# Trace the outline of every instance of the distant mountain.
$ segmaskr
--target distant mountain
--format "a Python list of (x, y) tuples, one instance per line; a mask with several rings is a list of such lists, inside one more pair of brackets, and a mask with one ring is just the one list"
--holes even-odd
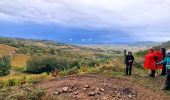
[(154, 46), (162, 45), (161, 44), (161, 42), (146, 41), (141, 41), (137, 42), (126, 43), (122, 42), (113, 42), (105, 43), (91, 44), (84, 44), (80, 46), (83, 46), (92, 48), (96, 48), (104, 50), (114, 50), (121, 51), (126, 49), (127, 50), (135, 52), (142, 50), (145, 50)]
[(129, 43), (128, 45), (133, 46), (148, 47), (151, 47), (156, 46), (162, 44), (162, 42), (158, 42), (150, 41), (140, 41), (138, 42)]
[(89, 44), (81, 44), (84, 45), (104, 45), (117, 46), (122, 46), (135, 47), (148, 47), (146, 48), (156, 46), (161, 44), (163, 42), (146, 41), (138, 41), (136, 42), (101, 42)]
[(167, 49), (170, 49), (170, 41), (166, 41), (168, 42), (165, 42), (157, 46), (154, 46), (154, 48), (158, 49), (163, 47)]

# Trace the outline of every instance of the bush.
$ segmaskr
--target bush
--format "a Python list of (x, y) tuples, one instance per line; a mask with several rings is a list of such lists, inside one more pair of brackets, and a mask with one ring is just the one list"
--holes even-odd
[(15, 79), (9, 79), (6, 84), (6, 86), (14, 86), (18, 84), (19, 82)]
[(76, 66), (72, 68), (71, 69), (65, 70), (61, 72), (60, 73), (61, 76), (71, 75), (79, 73), (78, 72), (78, 67)]
[(0, 76), (2, 76), (6, 75), (10, 73), (11, 64), (10, 63), (10, 58), (5, 56), (6, 57), (0, 57)]
[(138, 57), (144, 57), (147, 53), (149, 51), (145, 50), (143, 51), (141, 50), (137, 52), (134, 54)]
[(78, 63), (73, 59), (71, 59), (64, 57), (62, 57), (58, 58), (60, 57), (48, 56), (34, 56), (32, 57), (28, 60), (27, 65), (26, 72), (38, 74), (45, 72), (50, 72), (56, 68), (57, 69), (61, 71), (69, 69), (75, 66), (77, 66)]

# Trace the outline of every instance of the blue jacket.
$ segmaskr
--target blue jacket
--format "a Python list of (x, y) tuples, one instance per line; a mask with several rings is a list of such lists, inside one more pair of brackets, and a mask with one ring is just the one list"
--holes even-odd
[(167, 75), (170, 75), (170, 56), (168, 56), (164, 58), (164, 60), (156, 64), (166, 64), (166, 67)]

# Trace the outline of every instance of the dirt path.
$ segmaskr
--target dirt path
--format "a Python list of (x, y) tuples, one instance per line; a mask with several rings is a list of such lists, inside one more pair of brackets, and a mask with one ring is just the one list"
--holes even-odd
[(159, 93), (154, 91), (149, 90), (145, 87), (139, 85), (135, 83), (132, 83), (130, 80), (121, 78), (108, 77), (95, 75), (78, 75), (74, 76), (70, 76), (59, 78), (54, 79), (50, 81), (46, 82), (39, 83), (38, 86), (39, 87), (46, 89), (47, 89), (48, 92), (47, 93), (46, 99), (69, 100), (170, 100), (167, 98), (165, 98), (163, 93)]

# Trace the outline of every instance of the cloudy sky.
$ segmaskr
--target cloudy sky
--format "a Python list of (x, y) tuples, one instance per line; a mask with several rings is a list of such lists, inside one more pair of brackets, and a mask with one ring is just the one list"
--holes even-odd
[(58, 41), (66, 43), (89, 43), (112, 42), (122, 42), (145, 41), (165, 41), (170, 40), (170, 0), (0, 0), (0, 36), (15, 37), (30, 38), (41, 39), (45, 39)]

